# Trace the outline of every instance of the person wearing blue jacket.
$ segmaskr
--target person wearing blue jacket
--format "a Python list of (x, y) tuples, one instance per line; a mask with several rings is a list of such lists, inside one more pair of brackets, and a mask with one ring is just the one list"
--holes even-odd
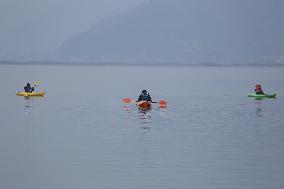
[(139, 102), (142, 101), (148, 101), (152, 102), (152, 100), (150, 94), (145, 90), (143, 90), (139, 97), (137, 101)]

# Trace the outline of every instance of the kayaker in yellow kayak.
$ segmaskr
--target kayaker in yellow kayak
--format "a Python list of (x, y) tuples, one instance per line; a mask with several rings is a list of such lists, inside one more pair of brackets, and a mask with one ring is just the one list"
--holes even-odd
[(34, 87), (32, 87), (31, 88), (30, 83), (26, 83), (28, 84), (24, 87), (24, 89), (26, 93), (30, 93), (34, 92)]
[(255, 93), (258, 94), (265, 94), (262, 89), (261, 85), (259, 84), (258, 83), (255, 87)]
[(145, 90), (143, 90), (139, 97), (137, 101), (139, 102), (142, 101), (147, 101), (152, 102), (152, 100), (150, 94)]

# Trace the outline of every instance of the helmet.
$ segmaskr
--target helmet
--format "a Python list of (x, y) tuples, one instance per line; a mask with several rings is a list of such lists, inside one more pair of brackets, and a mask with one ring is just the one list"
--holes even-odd
[(142, 94), (146, 95), (147, 93), (147, 91), (146, 90), (142, 90)]
[(30, 83), (27, 83), (27, 86), (30, 86)]

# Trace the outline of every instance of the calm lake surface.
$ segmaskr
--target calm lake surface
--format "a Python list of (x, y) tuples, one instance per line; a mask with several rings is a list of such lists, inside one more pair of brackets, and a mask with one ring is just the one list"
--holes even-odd
[[(241, 67), (237, 68), (213, 67), (151, 67), (87, 66), (19, 66), (0, 65), (0, 181), (0, 189), (111, 189), (115, 188), (132, 189), (186, 189), (190, 188), (207, 189), (277, 189), (284, 188), (284, 68), (253, 68)], [(120, 101), (126, 97), (136, 99), (143, 89), (148, 89), (154, 101), (167, 100), (169, 106), (160, 109), (156, 103), (150, 110), (140, 110), (133, 104), (124, 104)], [(27, 99), (14, 95), (18, 91), (22, 91), (27, 82), (39, 80), (40, 84), (35, 90), (47, 92), (45, 97)], [(266, 93), (278, 93), (278, 98), (259, 100), (247, 97), (256, 83), (261, 83)]]

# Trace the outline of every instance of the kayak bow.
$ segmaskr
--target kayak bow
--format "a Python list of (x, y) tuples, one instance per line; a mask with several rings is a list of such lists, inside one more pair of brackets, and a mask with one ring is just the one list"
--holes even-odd
[(137, 102), (136, 105), (139, 107), (146, 108), (150, 108), (151, 106), (151, 102), (147, 101), (139, 101), (141, 102)]

